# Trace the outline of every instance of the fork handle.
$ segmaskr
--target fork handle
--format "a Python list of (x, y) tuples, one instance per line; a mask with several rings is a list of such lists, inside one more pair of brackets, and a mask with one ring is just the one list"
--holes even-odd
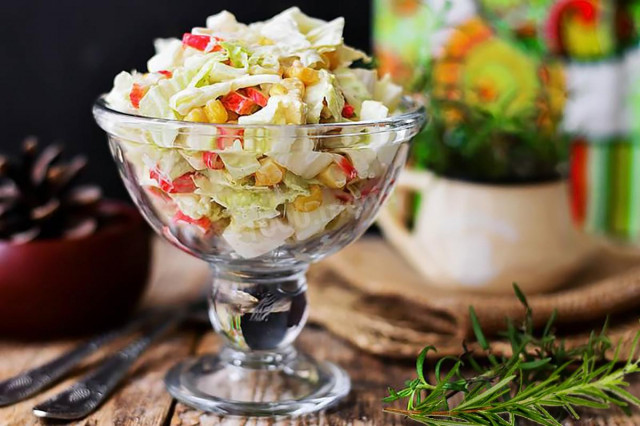
[(85, 417), (101, 405), (126, 375), (131, 366), (150, 345), (186, 317), (186, 310), (180, 310), (154, 326), (142, 337), (136, 340), (121, 350), (105, 359), (98, 368), (67, 389), (33, 408), (34, 414), (39, 417), (66, 420), (73, 420)]
[(49, 362), (20, 374), (4, 381), (0, 382), (0, 407), (10, 405), (30, 397), (49, 386), (71, 371), (80, 362), (103, 346), (120, 337), (128, 334), (138, 329), (150, 319), (148, 314), (140, 317), (121, 329), (108, 332), (98, 336), (65, 353)]

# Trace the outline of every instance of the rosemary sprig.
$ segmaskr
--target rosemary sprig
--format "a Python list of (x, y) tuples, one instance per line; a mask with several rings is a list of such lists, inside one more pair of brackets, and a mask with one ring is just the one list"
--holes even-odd
[[(563, 341), (557, 340), (553, 330), (556, 314), (551, 316), (540, 336), (535, 336), (531, 312), (526, 297), (514, 283), (515, 293), (526, 309), (526, 316), (520, 329), (508, 320), (506, 330), (502, 335), (511, 343), (512, 355), (499, 357), (492, 353), (489, 342), (483, 332), (473, 307), (470, 307), (470, 316), (477, 343), (481, 350), (478, 354), (471, 352), (465, 344), (462, 356), (441, 358), (434, 366), (434, 380), (429, 381), (424, 369), (428, 352), (436, 350), (433, 346), (426, 347), (416, 360), (417, 378), (406, 382), (406, 388), (399, 390), (390, 389), (384, 402), (406, 401), (406, 409), (387, 407), (384, 411), (405, 416), (422, 423), (433, 426), (474, 425), (515, 425), (518, 418), (544, 425), (562, 425), (558, 420), (569, 415), (578, 419), (577, 407), (605, 409), (617, 406), (629, 415), (631, 406), (640, 406), (640, 399), (626, 390), (629, 384), (625, 379), (631, 374), (640, 373), (640, 356), (637, 352), (640, 338), (640, 332), (635, 335), (627, 363), (619, 364), (620, 345), (617, 345), (611, 361), (605, 361), (605, 352), (613, 347), (607, 335), (607, 321), (600, 333), (592, 332), (587, 344), (568, 350)], [(475, 371), (475, 375), (468, 375), (469, 370)]]

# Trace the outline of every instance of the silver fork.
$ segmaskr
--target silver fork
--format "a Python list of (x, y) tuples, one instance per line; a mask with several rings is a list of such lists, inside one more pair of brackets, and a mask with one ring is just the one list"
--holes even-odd
[(148, 321), (152, 315), (147, 313), (136, 319), (121, 329), (108, 332), (91, 339), (49, 362), (1, 382), (0, 383), (0, 407), (10, 405), (30, 397), (45, 389), (67, 374), (84, 359), (95, 352), (100, 348), (118, 338), (131, 333), (138, 329)]
[(33, 408), (33, 412), (36, 416), (50, 419), (71, 420), (80, 419), (87, 416), (100, 406), (110, 395), (126, 375), (132, 365), (153, 342), (186, 319), (194, 311), (200, 312), (206, 308), (206, 301), (198, 301), (188, 306), (175, 310), (160, 322), (154, 325), (141, 337), (103, 361), (98, 368), (67, 389)]

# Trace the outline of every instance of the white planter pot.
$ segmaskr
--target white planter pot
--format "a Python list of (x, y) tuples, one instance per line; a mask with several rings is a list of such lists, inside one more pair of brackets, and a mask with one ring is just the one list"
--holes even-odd
[(541, 184), (504, 186), (477, 184), (437, 177), (431, 173), (405, 170), (400, 177), (398, 187), (400, 191), (407, 190), (421, 193), (421, 204), (418, 210), (413, 231), (408, 231), (389, 206), (385, 207), (378, 220), (385, 236), (426, 279), (429, 284), (453, 290), (499, 294), (513, 294), (512, 283), (516, 282), (528, 294), (551, 290), (563, 284), (577, 270), (593, 248), (573, 226), (570, 214), (566, 182), (562, 181)]

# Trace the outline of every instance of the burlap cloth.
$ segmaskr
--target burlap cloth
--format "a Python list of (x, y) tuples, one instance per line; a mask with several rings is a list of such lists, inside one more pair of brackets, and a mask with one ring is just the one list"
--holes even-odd
[[(526, 312), (515, 296), (490, 296), (458, 294), (431, 287), (389, 246), (381, 238), (365, 238), (317, 265), (313, 266), (309, 274), (311, 309), (311, 320), (368, 352), (392, 358), (414, 358), (425, 345), (434, 345), (438, 350), (437, 356), (460, 353), (463, 340), (472, 340), (468, 306), (473, 305), (487, 334), (494, 335), (505, 328), (506, 316), (520, 322)], [(628, 353), (632, 339), (640, 328), (640, 257), (622, 256), (604, 252), (596, 256), (590, 264), (563, 289), (549, 294), (533, 295), (528, 297), (535, 325), (542, 328), (554, 309), (558, 310), (557, 334), (567, 340), (567, 347), (584, 343), (593, 329), (600, 330), (606, 316), (610, 316), (609, 334), (612, 340), (623, 345), (622, 354)], [(509, 344), (498, 339), (492, 346), (496, 353), (509, 353)]]

